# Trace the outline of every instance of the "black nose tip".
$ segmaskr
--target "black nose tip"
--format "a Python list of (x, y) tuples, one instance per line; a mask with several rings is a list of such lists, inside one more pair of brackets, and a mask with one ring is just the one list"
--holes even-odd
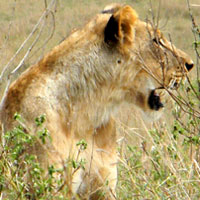
[(194, 64), (192, 63), (185, 63), (185, 66), (188, 71), (189, 71), (193, 68)]

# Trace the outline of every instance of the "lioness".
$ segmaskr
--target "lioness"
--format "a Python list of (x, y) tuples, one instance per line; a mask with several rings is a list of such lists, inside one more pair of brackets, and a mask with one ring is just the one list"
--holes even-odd
[(13, 117), (16, 112), (21, 114), (27, 127), (34, 130), (34, 119), (42, 114), (46, 115), (45, 125), (50, 132), (52, 140), (47, 153), (42, 146), (38, 146), (35, 153), (43, 166), (54, 164), (60, 167), (68, 157), (76, 157), (79, 152), (75, 144), (83, 138), (87, 143), (87, 148), (79, 154), (79, 159), (86, 159), (85, 169), (80, 168), (73, 175), (71, 188), (74, 194), (78, 194), (81, 199), (99, 199), (98, 192), (103, 185), (108, 185), (107, 193), (102, 199), (116, 199), (115, 190), (117, 178), (116, 127), (114, 120), (122, 103), (136, 104), (147, 116), (157, 115), (164, 105), (159, 91), (177, 89), (185, 74), (193, 68), (193, 62), (187, 54), (178, 49), (164, 38), (161, 32), (150, 25), (140, 20), (135, 10), (129, 6), (112, 5), (106, 8), (81, 29), (74, 32), (67, 39), (57, 46), (38, 63), (26, 70), (10, 87), (1, 109), (1, 120), (5, 130), (10, 130), (15, 124)]

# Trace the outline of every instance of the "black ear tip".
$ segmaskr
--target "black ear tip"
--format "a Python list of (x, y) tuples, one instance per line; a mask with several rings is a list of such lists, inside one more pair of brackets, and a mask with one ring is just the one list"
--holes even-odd
[(117, 41), (118, 36), (118, 32), (119, 26), (118, 28), (118, 23), (113, 16), (111, 16), (105, 28), (104, 33), (104, 41), (109, 44), (111, 43), (112, 44), (117, 42), (118, 40)]

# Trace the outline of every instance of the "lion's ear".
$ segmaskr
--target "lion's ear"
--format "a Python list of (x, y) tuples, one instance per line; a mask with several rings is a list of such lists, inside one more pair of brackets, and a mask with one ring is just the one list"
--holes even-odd
[(136, 11), (129, 6), (124, 6), (113, 14), (110, 18), (105, 28), (104, 35), (104, 39), (106, 43), (111, 44), (121, 43), (122, 44), (129, 44), (133, 42), (134, 38), (134, 25), (136, 21), (138, 18)]

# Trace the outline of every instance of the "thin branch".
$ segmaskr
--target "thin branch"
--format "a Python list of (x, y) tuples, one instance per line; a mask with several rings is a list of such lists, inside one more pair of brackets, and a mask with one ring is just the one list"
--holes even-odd
[(6, 65), (3, 69), (0, 76), (0, 81), (2, 81), (2, 79), (5, 73), (13, 62), (14, 60), (20, 52), (24, 47), (25, 45), (34, 34), (37, 30), (42, 21), (46, 16), (49, 12), (51, 8), (55, 2), (56, 1), (58, 0), (52, 0), (48, 7), (43, 13), (36, 24), (31, 32), (28, 36), (24, 41), (16, 52)]
[(50, 31), (50, 35), (48, 37), (38, 49), (36, 49), (28, 59), (28, 60), (32, 58), (36, 53), (46, 46), (46, 45), (52, 38), (55, 32), (55, 16), (53, 12), (52, 11), (48, 12), (51, 14), (52, 18), (52, 30)]
[(22, 58), (20, 62), (17, 66), (13, 71), (11, 71), (10, 75), (13, 75), (14, 74), (23, 66), (24, 62), (35, 45), (38, 41), (41, 35), (45, 25), (45, 20), (43, 23), (40, 31), (31, 45), (28, 49), (26, 53), (23, 58)]
[(191, 4), (192, 7), (200, 7), (200, 5), (198, 4)]
[[(180, 107), (183, 111), (191, 115), (191, 114), (195, 116), (196, 117), (200, 117), (200, 112), (196, 110), (192, 107), (191, 106), (187, 101), (184, 101), (180, 99), (176, 96), (161, 82), (160, 81), (153, 73), (151, 70), (150, 66), (149, 68), (148, 66), (145, 62), (143, 58), (140, 54), (139, 52), (138, 55), (142, 64), (143, 64), (143, 69), (159, 83), (163, 88), (164, 89), (165, 89), (172, 98)], [(185, 109), (184, 106), (185, 106), (193, 110), (194, 113), (192, 113)]]
[[(9, 88), (11, 81), (12, 80), (8, 79), (6, 85), (6, 87), (4, 91), (3, 96), (1, 99), (0, 104), (0, 114), (1, 112), (3, 103)], [(3, 127), (3, 124), (2, 125)], [(3, 133), (3, 132), (2, 131), (2, 133)]]
[[(92, 149), (90, 162), (88, 176), (90, 182), (90, 177), (91, 173), (92, 165), (94, 154), (94, 148), (95, 138), (96, 130), (95, 130), (92, 135)], [(92, 193), (92, 184), (90, 184), (89, 193)]]
[(199, 67), (199, 63), (200, 55), (197, 48), (198, 48), (198, 41), (196, 37), (196, 34), (198, 34), (200, 40), (200, 30), (197, 25), (196, 26), (195, 20), (192, 13), (190, 5), (190, 1), (188, 0), (186, 0), (190, 16), (192, 23), (192, 29), (194, 40), (195, 40), (194, 43), (195, 50), (197, 62), (196, 61), (197, 67), (196, 66), (197, 74), (197, 79), (199, 90), (200, 93), (200, 82), (199, 78), (200, 76)]
[(158, 29), (159, 25), (160, 16), (161, 6), (161, 0), (159, 0), (159, 2), (157, 3), (159, 3), (158, 7), (157, 16), (157, 22), (156, 26)]

